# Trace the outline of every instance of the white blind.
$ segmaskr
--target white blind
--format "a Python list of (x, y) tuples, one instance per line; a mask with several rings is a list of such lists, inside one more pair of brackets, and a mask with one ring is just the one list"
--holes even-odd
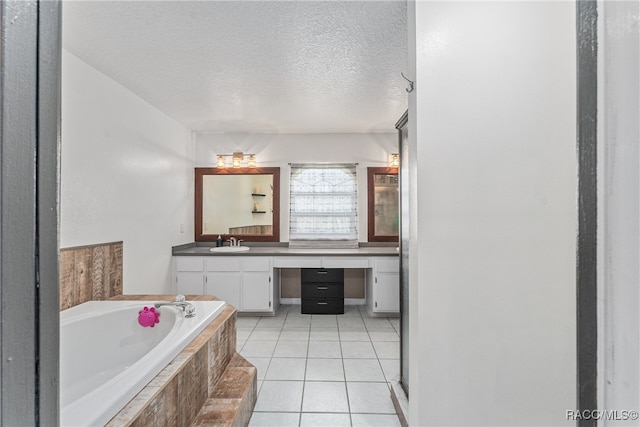
[(291, 164), (290, 191), (290, 243), (314, 241), (323, 242), (342, 242), (357, 246), (357, 191), (356, 164)]

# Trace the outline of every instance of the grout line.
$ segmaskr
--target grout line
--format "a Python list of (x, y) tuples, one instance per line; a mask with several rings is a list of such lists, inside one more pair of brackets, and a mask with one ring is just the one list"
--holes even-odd
[[(351, 426), (353, 426), (352, 412), (351, 409), (349, 396), (349, 392), (346, 375), (346, 369), (344, 365), (344, 355), (342, 351), (342, 341), (343, 340), (339, 339), (342, 359), (343, 370), (345, 379), (345, 388), (347, 399), (347, 403), (349, 411), (349, 421)], [(364, 324), (364, 320), (360, 311), (358, 307), (357, 309), (360, 321)], [(340, 331), (339, 333), (339, 337), (340, 338)], [(365, 326), (365, 331), (366, 329), (366, 324)]]
[[(301, 418), (304, 402), (304, 396), (306, 388), (306, 379), (307, 369), (309, 354), (311, 327), (312, 319), (310, 319), (309, 324), (309, 334), (307, 340), (307, 348), (305, 360), (305, 367), (303, 377), (303, 384), (301, 400), (300, 407), (300, 413), (298, 417), (298, 426), (301, 426), (302, 416)], [(288, 317), (288, 312), (287, 315)]]
[[(307, 379), (306, 381), (307, 366), (311, 342), (311, 324), (312, 320), (310, 318), (309, 329), (309, 334), (307, 338), (307, 348), (305, 360), (305, 364), (301, 402), (299, 411), (256, 411), (254, 412), (271, 413), (279, 412), (284, 413), (298, 413), (298, 426), (301, 425), (303, 413), (314, 414), (332, 414), (349, 415), (350, 424), (353, 425), (353, 414), (350, 405), (345, 366), (344, 365), (344, 355), (342, 347), (341, 330), (339, 323), (337, 329), (343, 372), (344, 381), (337, 381), (319, 380), (316, 382), (336, 382), (344, 384), (347, 398), (348, 412), (319, 412), (311, 411), (303, 412), (304, 394), (306, 387)], [(349, 381), (359, 383), (383, 383), (388, 386), (389, 382), (383, 369), (380, 358), (371, 339), (370, 332), (371, 332), (364, 321), (363, 314), (359, 306), (357, 308), (359, 317), (363, 324), (370, 343), (374, 350), (375, 357), (383, 374), (384, 381)], [(275, 350), (280, 340), (280, 336), (284, 330), (284, 326), (291, 310), (289, 306), (286, 313), (285, 319), (280, 328), (280, 332), (276, 341), (276, 345), (271, 355), (265, 376), (262, 382), (266, 381), (266, 375), (270, 367), (275, 354)], [(384, 415), (396, 415), (394, 414), (386, 414), (363, 412), (357, 412), (357, 414)], [(289, 382), (293, 381), (300, 382), (297, 380), (267, 380), (270, 381), (278, 381)], [(261, 316), (252, 329), (251, 334), (255, 330), (262, 316)], [(355, 358), (358, 359), (365, 359), (372, 360), (372, 358)], [(390, 318), (385, 319), (391, 324)], [(317, 381), (309, 380), (312, 383)], [(250, 339), (246, 339), (245, 344)], [(399, 359), (389, 359), (393, 361)], [(338, 319), (336, 315), (336, 324)], [(401, 343), (395, 342), (399, 345)]]

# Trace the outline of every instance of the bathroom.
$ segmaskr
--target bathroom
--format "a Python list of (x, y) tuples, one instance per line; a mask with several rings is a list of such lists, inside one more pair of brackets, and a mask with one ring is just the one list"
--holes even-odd
[[(419, 284), (410, 290), (410, 382), (409, 418), (417, 425), (428, 423), (470, 425), (480, 418), (492, 425), (532, 424), (571, 425), (563, 416), (576, 400), (575, 240), (575, 158), (576, 74), (575, 5), (569, 2), (510, 3), (408, 2), (407, 7), (407, 77), (415, 83), (414, 91), (407, 95), (408, 82), (399, 79), (395, 85), (408, 102), (412, 182), (418, 183), (411, 195), (410, 283)], [(90, 70), (68, 50), (63, 52), (61, 175), (60, 248), (103, 242), (124, 241), (123, 282), (127, 293), (171, 292), (171, 247), (192, 241), (195, 190), (189, 170), (197, 166), (199, 145), (186, 126), (170, 119), (101, 73)], [(234, 143), (222, 148), (256, 152), (260, 147), (245, 147), (247, 132), (240, 124), (251, 123), (268, 135), (281, 136), (265, 123), (230, 115), (218, 132), (227, 133)], [(233, 84), (207, 89), (214, 93), (242, 88), (249, 79), (233, 70)], [(380, 148), (379, 156), (349, 160), (364, 166), (370, 161), (384, 166), (389, 151)], [(234, 98), (234, 93), (223, 94), (247, 112), (255, 99)], [(321, 153), (340, 152), (345, 147), (334, 139)], [(161, 72), (150, 63), (142, 65), (141, 75), (152, 76)], [(3, 318), (23, 315), (3, 301)], [(65, 117), (71, 107), (82, 120), (72, 126)], [(172, 69), (198, 70), (184, 60), (171, 65)], [(266, 155), (257, 162), (277, 160), (285, 165), (292, 160)], [(304, 104), (311, 109), (323, 98), (310, 96)], [(65, 149), (65, 138), (76, 139), (75, 150)], [(354, 135), (337, 128), (331, 137), (343, 133), (345, 141)], [(299, 93), (307, 83), (303, 78), (294, 82)], [(110, 55), (104, 44), (94, 48), (102, 55)], [(298, 67), (283, 56), (281, 60), (290, 70)], [(73, 99), (68, 98), (70, 86), (78, 86)], [(330, 116), (336, 111), (329, 106), (320, 112)], [(23, 363), (7, 356), (2, 363)], [(223, 117), (225, 112), (211, 110), (211, 115)], [(367, 129), (378, 136), (375, 122)], [(275, 30), (280, 18), (270, 17)], [(133, 15), (129, 9), (117, 21)], [(281, 114), (276, 103), (269, 111)], [(386, 115), (379, 122), (397, 120)], [(80, 33), (90, 34), (89, 28), (79, 28)], [(3, 344), (3, 357), (11, 349)], [(123, 126), (111, 127), (109, 122), (118, 122)], [(192, 47), (183, 42), (182, 52)], [(191, 123), (196, 130), (205, 124)], [(41, 299), (45, 311), (52, 309)], [(89, 108), (100, 113), (89, 116)], [(89, 26), (103, 22), (96, 18)], [(14, 207), (23, 201), (15, 197)], [(157, 21), (166, 16), (152, 15)]]
[[(375, 4), (318, 2), (305, 7), (297, 3), (190, 2), (185, 5), (162, 2), (143, 5), (110, 2), (93, 4), (72, 3), (62, 6), (62, 118), (60, 248), (75, 248), (93, 244), (122, 241), (123, 294), (190, 294), (176, 285), (172, 248), (193, 243), (197, 235), (194, 168), (215, 168), (217, 155), (239, 151), (255, 154), (257, 168), (279, 168), (279, 235), (272, 245), (286, 246), (289, 241), (289, 196), (290, 164), (325, 163), (355, 164), (358, 242), (368, 243), (367, 169), (389, 167), (391, 155), (399, 152), (396, 123), (407, 108), (406, 75), (406, 4), (397, 2)], [(221, 292), (208, 292), (239, 307), (242, 317), (238, 318), (238, 351), (257, 367), (257, 407), (262, 416), (299, 417), (295, 424), (352, 425), (366, 425), (379, 419), (382, 424), (394, 425), (398, 423), (386, 383), (399, 373), (399, 318), (372, 319), (370, 336), (366, 335), (365, 269), (348, 269), (345, 286), (345, 316), (351, 319), (344, 334), (347, 372), (340, 366), (342, 381), (336, 383), (336, 363), (341, 360), (338, 315), (320, 316), (321, 328), (336, 335), (322, 344), (332, 347), (334, 353), (314, 354), (316, 324), (307, 324), (310, 369), (328, 363), (323, 374), (308, 372), (307, 397), (313, 387), (342, 385), (341, 405), (319, 408), (302, 401), (302, 389), (297, 393), (298, 407), (278, 409), (260, 401), (260, 390), (266, 378), (267, 387), (282, 385), (294, 389), (306, 383), (304, 371), (283, 381), (276, 375), (278, 362), (303, 363), (302, 357), (279, 359), (287, 338), (267, 356), (253, 345), (269, 345), (275, 331), (265, 341), (257, 338), (266, 335), (255, 322), (296, 322), (290, 304), (300, 310), (300, 296), (295, 294), (296, 280), (287, 276), (300, 270), (278, 268), (274, 275), (282, 272), (285, 292), (274, 297), (286, 303), (273, 310), (274, 319), (254, 317), (240, 308), (239, 301)], [(374, 403), (359, 409), (343, 408), (355, 369), (348, 366), (359, 360), (372, 367), (372, 381), (364, 384), (387, 387), (382, 394), (383, 406), (369, 396), (360, 400)], [(376, 39), (379, 26), (386, 27), (385, 41), (362, 45), (362, 40)], [(384, 243), (397, 263), (397, 241)], [(246, 247), (256, 244), (251, 238), (236, 235)], [(213, 203), (230, 206), (235, 201), (217, 197)], [(297, 52), (305, 49), (313, 53), (302, 59)], [(283, 22), (276, 32), (271, 25), (277, 19)], [(323, 415), (331, 420), (305, 419)], [(224, 233), (226, 246), (231, 233)], [(265, 24), (254, 24), (260, 16)], [(353, 66), (356, 55), (362, 62)]]

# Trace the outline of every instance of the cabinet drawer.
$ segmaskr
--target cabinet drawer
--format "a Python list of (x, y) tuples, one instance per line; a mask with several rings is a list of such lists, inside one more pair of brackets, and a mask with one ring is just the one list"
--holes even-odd
[(326, 298), (328, 299), (312, 298), (303, 298), (301, 302), (301, 314), (344, 314), (344, 299), (335, 299)]
[(328, 269), (306, 268), (302, 268), (301, 271), (301, 279), (302, 283), (344, 283), (344, 269)]
[(270, 269), (270, 258), (266, 257), (248, 257), (243, 259), (242, 263), (243, 271), (260, 272), (268, 272)]
[(322, 261), (322, 266), (325, 268), (369, 268), (370, 266), (368, 258), (356, 257), (324, 257)]
[(274, 257), (274, 267), (277, 268), (318, 268), (322, 266), (322, 261), (320, 257), (285, 257)]
[(199, 257), (176, 257), (176, 271), (196, 271), (200, 272), (204, 271), (204, 262), (203, 258)]
[(376, 269), (378, 272), (382, 272), (399, 273), (399, 258), (380, 258), (375, 260)]
[(207, 271), (229, 271), (240, 272), (241, 270), (240, 264), (241, 262), (240, 258), (234, 257), (212, 257), (206, 259), (206, 267)]
[(344, 298), (344, 284), (329, 284), (315, 283), (313, 284), (303, 284), (301, 287), (301, 298)]

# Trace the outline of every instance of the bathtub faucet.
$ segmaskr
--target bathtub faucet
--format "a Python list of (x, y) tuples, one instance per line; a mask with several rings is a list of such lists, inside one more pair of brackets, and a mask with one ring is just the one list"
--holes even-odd
[(154, 308), (158, 308), (162, 306), (172, 306), (181, 308), (184, 313), (186, 318), (190, 318), (196, 316), (195, 307), (191, 303), (186, 301), (184, 295), (177, 295), (175, 302), (159, 302), (154, 304)]

